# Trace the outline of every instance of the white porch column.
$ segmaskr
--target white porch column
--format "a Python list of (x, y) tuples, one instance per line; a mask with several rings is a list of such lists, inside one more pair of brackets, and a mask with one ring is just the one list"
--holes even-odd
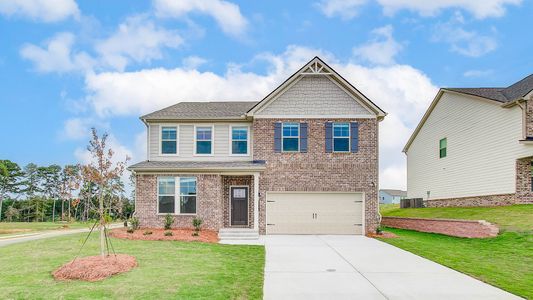
[(259, 173), (254, 173), (253, 177), (254, 179), (254, 230), (257, 231), (259, 230)]

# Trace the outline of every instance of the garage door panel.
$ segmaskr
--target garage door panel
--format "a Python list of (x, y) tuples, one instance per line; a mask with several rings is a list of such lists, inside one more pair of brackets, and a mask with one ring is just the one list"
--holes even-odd
[(272, 193), (267, 193), (267, 234), (362, 234), (362, 225), (363, 219), (362, 215), (363, 205), (361, 193), (329, 193), (313, 192), (291, 193)]

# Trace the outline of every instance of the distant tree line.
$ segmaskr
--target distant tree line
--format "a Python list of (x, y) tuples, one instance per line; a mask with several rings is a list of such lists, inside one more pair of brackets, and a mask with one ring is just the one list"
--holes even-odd
[(28, 222), (37, 221), (84, 221), (100, 218), (99, 209), (99, 200), (103, 199), (105, 214), (114, 219), (120, 218), (125, 219), (131, 216), (133, 209), (133, 203), (125, 194), (124, 183), (119, 176), (112, 177), (106, 185), (98, 184), (91, 175), (84, 171), (87, 167), (80, 165), (59, 165), (39, 166), (33, 163), (28, 164), (22, 168), (16, 163), (9, 160), (0, 160), (0, 221), (24, 221)]

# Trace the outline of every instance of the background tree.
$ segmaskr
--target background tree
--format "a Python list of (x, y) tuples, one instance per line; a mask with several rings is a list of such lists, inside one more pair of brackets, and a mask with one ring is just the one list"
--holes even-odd
[(79, 188), (81, 179), (80, 174), (80, 166), (76, 165), (66, 165), (63, 169), (59, 175), (58, 190), (58, 195), (61, 200), (61, 220), (64, 221), (65, 215), (64, 211), (64, 207), (65, 201), (68, 201), (68, 219), (70, 222), (71, 214), (70, 205), (70, 201), (73, 196), (73, 192)]
[(3, 200), (10, 194), (16, 194), (20, 192), (21, 184), (23, 173), (20, 167), (15, 163), (8, 160), (0, 160), (0, 222), (2, 219), (2, 210)]
[(108, 135), (105, 132), (100, 138), (95, 128), (92, 128), (92, 138), (87, 149), (90, 153), (92, 157), (92, 162), (82, 167), (82, 175), (87, 181), (94, 182), (98, 187), (98, 204), (100, 238), (100, 252), (101, 256), (105, 256), (105, 247), (106, 241), (105, 226), (106, 222), (104, 212), (104, 194), (106, 190), (111, 190), (112, 181), (121, 177), (125, 169), (126, 163), (129, 159), (127, 156), (124, 161), (118, 162), (114, 164), (112, 161), (114, 153), (112, 149), (108, 149), (106, 144)]
[(6, 213), (5, 213), (7, 221), (9, 222), (13, 221), (13, 218), (18, 218), (19, 214), (19, 210), (12, 206), (10, 206), (6, 211)]
[(59, 196), (60, 188), (60, 181), (62, 170), (61, 166), (55, 164), (45, 167), (39, 167), (38, 169), (41, 179), (41, 189), (45, 197), (49, 199), (52, 199), (53, 203), (52, 212), (52, 222), (56, 221), (55, 220), (56, 205), (56, 201)]

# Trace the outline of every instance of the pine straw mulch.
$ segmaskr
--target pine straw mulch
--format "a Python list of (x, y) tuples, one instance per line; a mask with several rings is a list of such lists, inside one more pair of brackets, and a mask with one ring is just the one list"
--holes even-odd
[(70, 280), (97, 281), (102, 280), (111, 276), (129, 271), (138, 265), (137, 264), (135, 257), (124, 254), (117, 254), (115, 255), (110, 255), (103, 257), (99, 255), (97, 256), (91, 256), (82, 258), (78, 258), (62, 266), (51, 274), (57, 280)]
[(395, 234), (390, 232), (384, 231), (379, 234), (369, 233), (368, 232), (367, 236), (373, 238), (396, 238), (399, 237)]
[[(182, 228), (166, 230), (157, 228), (143, 228), (136, 230), (132, 233), (127, 232), (126, 228), (120, 228), (118, 229), (114, 229), (110, 231), (109, 236), (122, 239), (160, 241), (160, 240), (167, 241), (196, 241), (210, 243), (218, 243), (218, 233), (211, 230), (201, 230), (198, 236), (193, 236), (194, 229)], [(172, 232), (172, 236), (165, 236), (164, 232)], [(144, 234), (148, 232), (152, 234)]]

